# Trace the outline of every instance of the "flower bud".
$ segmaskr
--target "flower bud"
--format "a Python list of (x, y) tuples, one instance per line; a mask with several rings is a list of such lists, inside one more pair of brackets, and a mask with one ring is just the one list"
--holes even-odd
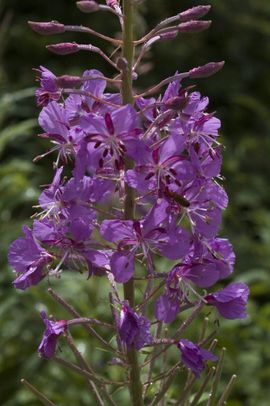
[(56, 78), (56, 83), (58, 87), (63, 88), (68, 88), (80, 85), (82, 84), (82, 80), (81, 77), (77, 76), (65, 75), (61, 76)]
[(66, 32), (65, 31), (65, 25), (60, 23), (56, 21), (46, 22), (36, 22), (28, 21), (29, 26), (36, 32), (42, 35), (52, 35), (62, 33)]
[(208, 13), (211, 8), (211, 6), (209, 5), (199, 5), (201, 6), (196, 6), (185, 11), (179, 14), (180, 21), (183, 22), (184, 22), (201, 18), (202, 17)]
[(106, 4), (110, 7), (114, 8), (114, 7), (119, 5), (119, 4), (118, 0), (106, 0)]
[(168, 40), (176, 38), (177, 34), (178, 36), (179, 31), (177, 30), (172, 30), (172, 31), (161, 33), (159, 34), (160, 40)]
[(178, 25), (178, 31), (181, 33), (198, 33), (207, 29), (208, 29), (211, 24), (211, 21), (201, 21), (193, 20), (191, 21), (185, 22)]
[(122, 57), (120, 57), (118, 58), (116, 63), (118, 68), (122, 71), (127, 71), (128, 67), (128, 60), (127, 62), (126, 58)]
[(89, 0), (84, 0), (82, 1), (77, 1), (76, 6), (77, 4), (77, 7), (81, 12), (88, 13), (94, 12), (99, 10), (100, 8), (99, 4), (95, 1)]
[(75, 53), (79, 51), (79, 47), (77, 43), (73, 42), (71, 43), (63, 43), (47, 45), (46, 48), (50, 51), (56, 54), (61, 55), (65, 55)]
[(189, 71), (189, 77), (192, 78), (203, 78), (208, 77), (213, 75), (223, 68), (225, 62), (223, 61), (219, 62), (212, 62), (205, 65), (194, 68)]

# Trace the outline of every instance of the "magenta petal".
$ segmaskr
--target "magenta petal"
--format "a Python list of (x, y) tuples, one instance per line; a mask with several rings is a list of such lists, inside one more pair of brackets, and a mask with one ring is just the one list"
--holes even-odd
[(53, 321), (49, 320), (47, 317), (46, 313), (42, 310), (41, 315), (41, 316), (43, 320), (46, 327), (42, 340), (38, 349), (39, 353), (45, 358), (50, 358), (54, 356), (56, 349), (58, 337), (63, 334), (66, 330), (67, 326), (67, 322), (65, 320)]
[(177, 227), (173, 230), (169, 230), (168, 240), (162, 244), (156, 244), (160, 252), (169, 259), (173, 260), (181, 258), (187, 254), (189, 250), (191, 242), (191, 238), (188, 232), (182, 228)]
[(165, 200), (158, 200), (156, 204), (152, 208), (149, 212), (145, 219), (143, 223), (143, 234), (146, 238), (147, 237), (147, 233), (151, 232), (154, 229), (159, 226), (167, 219), (168, 215), (167, 210), (169, 205), (168, 204)]
[(145, 172), (142, 173), (135, 170), (128, 170), (125, 175), (125, 181), (127, 182), (129, 186), (140, 191), (140, 192), (144, 192), (148, 191), (149, 187), (149, 178), (148, 180), (144, 179), (148, 176), (147, 175)]
[(152, 340), (152, 336), (150, 330), (151, 324), (149, 320), (145, 317), (138, 314), (130, 307), (124, 301), (122, 308), (120, 317), (119, 328), (119, 334), (122, 341), (126, 344), (128, 348), (134, 348), (139, 351), (146, 343), (150, 343)]
[(41, 255), (43, 250), (39, 245), (34, 239), (32, 235), (32, 232), (30, 228), (24, 225), (23, 229), (25, 236), (18, 239), (14, 241), (11, 245), (9, 249), (8, 258), (9, 263), (14, 270), (19, 273), (24, 272), (27, 267), (31, 266), (33, 262), (38, 260)]
[(40, 266), (38, 267), (32, 267), (24, 273), (20, 274), (13, 282), (13, 286), (17, 289), (24, 290), (30, 287), (38, 284), (45, 276), (42, 272), (42, 268)]
[(179, 154), (183, 151), (185, 144), (185, 138), (180, 136), (178, 134), (176, 135), (171, 135), (162, 145), (159, 152), (160, 158), (160, 162), (163, 162), (162, 163), (173, 156), (181, 155)]
[(113, 111), (112, 115), (112, 119), (115, 127), (115, 132), (116, 134), (120, 134), (124, 133), (128, 135), (132, 130), (139, 127), (138, 121), (137, 114), (136, 110), (130, 105), (126, 105), (122, 107)]
[(134, 254), (132, 253), (121, 252), (117, 252), (115, 253), (114, 253), (111, 259), (111, 270), (113, 274), (116, 281), (116, 282), (121, 283), (125, 283), (129, 281), (132, 277), (134, 273), (135, 268), (134, 265)]
[[(101, 98), (106, 87), (106, 81), (107, 80), (103, 79), (103, 75), (100, 71), (93, 69), (92, 70), (88, 70), (84, 71), (83, 76), (84, 77), (100, 77), (100, 79), (90, 80), (85, 80), (82, 86), (82, 90), (86, 91), (91, 93), (97, 97)], [(93, 99), (92, 103), (93, 105), (94, 101)]]
[(205, 297), (209, 305), (215, 306), (223, 317), (230, 319), (244, 318), (247, 317), (246, 308), (249, 291), (248, 286), (240, 282), (230, 284), (225, 288), (210, 294)]
[(39, 116), (39, 124), (47, 134), (57, 135), (61, 135), (66, 140), (68, 136), (68, 130), (67, 128), (68, 122), (65, 110), (61, 105), (54, 101), (52, 101), (47, 106), (43, 108)]
[(144, 142), (138, 139), (130, 138), (129, 138), (124, 141), (125, 146), (127, 150), (127, 155), (133, 159), (138, 165), (142, 164), (146, 162), (148, 158), (150, 153), (151, 153), (148, 148)]
[(196, 285), (201, 288), (207, 288), (215, 284), (220, 278), (220, 273), (218, 267), (214, 264), (210, 264), (212, 263), (207, 264), (203, 263), (204, 264), (192, 265), (191, 267), (189, 271), (190, 272), (185, 273), (185, 277), (189, 279)]
[(186, 339), (181, 339), (177, 345), (181, 352), (182, 356), (182, 360), (183, 364), (193, 372), (198, 379), (201, 373), (205, 368), (205, 362), (209, 360), (212, 361), (216, 361), (219, 359), (215, 355), (208, 351), (202, 348), (190, 341)]
[[(202, 234), (204, 237), (209, 238), (213, 238), (217, 233), (221, 223), (221, 209), (217, 208), (213, 208), (215, 209), (209, 209), (209, 210), (206, 216), (204, 211), (201, 211), (201, 213), (199, 208), (197, 211), (198, 214), (194, 213), (191, 213), (192, 220), (195, 222), (195, 231), (198, 233)], [(205, 217), (202, 219), (201, 215)]]
[(133, 221), (129, 220), (124, 221), (118, 220), (104, 220), (101, 225), (100, 230), (101, 236), (106, 240), (112, 242), (120, 241), (120, 240), (128, 238), (129, 239), (134, 239), (133, 228)]
[(160, 321), (164, 321), (166, 323), (170, 323), (174, 321), (179, 311), (180, 306), (179, 304), (179, 300), (174, 298), (171, 298), (167, 295), (161, 295), (157, 300), (155, 304), (155, 315), (156, 319)]

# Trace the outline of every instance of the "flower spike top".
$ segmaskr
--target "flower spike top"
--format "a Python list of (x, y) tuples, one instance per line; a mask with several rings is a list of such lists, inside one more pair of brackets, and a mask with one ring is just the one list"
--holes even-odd
[[(41, 193), (33, 227), (23, 227), (24, 236), (11, 243), (8, 260), (16, 275), (13, 283), (16, 288), (24, 290), (49, 278), (73, 277), (75, 271), (85, 276), (85, 283), (95, 283), (95, 277), (102, 277), (111, 288), (110, 302), (114, 323), (103, 323), (91, 318), (79, 318), (74, 321), (50, 321), (43, 311), (42, 317), (46, 327), (39, 351), (44, 358), (54, 357), (58, 338), (73, 324), (92, 323), (114, 329), (117, 345), (107, 343), (91, 326), (89, 330), (107, 349), (115, 351), (120, 362), (128, 366), (130, 392), (134, 406), (144, 405), (137, 352), (146, 347), (163, 345), (160, 355), (174, 343), (180, 351), (183, 365), (199, 377), (209, 361), (217, 361), (217, 356), (181, 336), (203, 306), (216, 307), (220, 315), (228, 319), (245, 318), (249, 290), (245, 284), (238, 282), (212, 293), (207, 290), (232, 275), (235, 259), (233, 248), (228, 240), (220, 236), (222, 213), (228, 205), (228, 197), (222, 185), (222, 147), (219, 135), (221, 122), (213, 111), (208, 98), (194, 89), (195, 83), (187, 85), (186, 81), (206, 78), (221, 71), (225, 61), (205, 63), (201, 66), (191, 67), (185, 72), (178, 72), (147, 89), (139, 93), (136, 80), (140, 72), (139, 67), (145, 55), (155, 43), (172, 39), (179, 35), (192, 35), (208, 29), (212, 21), (202, 19), (210, 10), (210, 6), (200, 5), (181, 12), (162, 21), (141, 39), (134, 39), (133, 32), (134, 7), (140, 2), (129, 0), (107, 0), (103, 2), (85, 0), (76, 2), (78, 9), (85, 13), (104, 11), (118, 20), (123, 36), (114, 39), (83, 25), (67, 25), (57, 21), (45, 22), (29, 22), (30, 27), (39, 34), (56, 36), (68, 32), (91, 34), (115, 49), (110, 55), (94, 45), (60, 41), (46, 46), (49, 51), (64, 56), (82, 51), (97, 54), (114, 72), (112, 79), (91, 66), (76, 76), (53, 72), (42, 66), (35, 70), (39, 84), (36, 94), (37, 104), (41, 109), (38, 121), (42, 130), (40, 135), (52, 146), (35, 158), (36, 162), (50, 153), (53, 157), (54, 177)], [(163, 324), (177, 326), (187, 308), (193, 312), (171, 336), (164, 336)], [(154, 351), (141, 366), (150, 365), (149, 382), (154, 369), (154, 360), (160, 352)], [(151, 404), (158, 404), (163, 390)]]

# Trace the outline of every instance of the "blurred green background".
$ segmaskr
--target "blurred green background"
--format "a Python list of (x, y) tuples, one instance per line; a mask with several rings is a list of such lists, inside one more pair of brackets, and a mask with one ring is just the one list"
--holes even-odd
[[(177, 71), (182, 71), (213, 60), (226, 60), (225, 68), (218, 75), (198, 82), (197, 89), (211, 98), (210, 108), (223, 120), (222, 137), (225, 144), (223, 172), (225, 179), (224, 184), (230, 198), (229, 208), (224, 215), (222, 235), (230, 237), (237, 255), (234, 278), (248, 283), (251, 289), (249, 308), (250, 317), (242, 322), (221, 322), (220, 343), (228, 348), (223, 376), (226, 381), (234, 372), (239, 376), (228, 405), (268, 406), (270, 397), (270, 184), (270, 74), (270, 0), (215, 0), (207, 2), (166, 0), (147, 0), (141, 4), (137, 21), (139, 29), (138, 36), (164, 18), (197, 4), (212, 4), (213, 8), (209, 16), (213, 21), (212, 27), (205, 33), (181, 37), (155, 46), (145, 62), (144, 73), (138, 81), (138, 87), (148, 86)], [(86, 24), (112, 36), (119, 28), (115, 20), (106, 13), (83, 15), (76, 9), (74, 0), (45, 1), (41, 0), (0, 0), (0, 7), (0, 177), (0, 247), (1, 251), (0, 292), (0, 404), (4, 406), (39, 405), (37, 401), (20, 385), (20, 378), (25, 377), (40, 388), (59, 405), (94, 405), (84, 387), (83, 380), (72, 373), (64, 371), (56, 365), (39, 359), (36, 352), (43, 330), (38, 311), (43, 307), (59, 318), (68, 316), (46, 294), (47, 282), (26, 292), (15, 291), (11, 286), (12, 274), (6, 262), (6, 252), (10, 242), (20, 236), (22, 224), (29, 221), (40, 191), (39, 185), (48, 183), (52, 177), (51, 157), (34, 165), (31, 160), (48, 148), (47, 142), (38, 138), (37, 115), (33, 93), (35, 84), (32, 68), (44, 65), (59, 75), (66, 73), (81, 74), (83, 70), (96, 67), (109, 76), (112, 72), (98, 56), (84, 53), (61, 58), (51, 55), (43, 47), (48, 43), (59, 41), (59, 37), (43, 38), (31, 32), (26, 24), (26, 20), (43, 21), (55, 19), (67, 23)], [(85, 315), (102, 316), (106, 310), (106, 289), (101, 282), (68, 275), (53, 285)], [(109, 356), (97, 348), (97, 342), (86, 340), (87, 336), (78, 329), (74, 330), (80, 349), (91, 355), (90, 360), (98, 371), (104, 370)], [(75, 40), (87, 43), (88, 37), (65, 34), (64, 41)], [(110, 52), (110, 47), (89, 36), (90, 41)], [(110, 367), (109, 375), (119, 378), (119, 367)], [(127, 400), (120, 391), (117, 397), (119, 406), (126, 404)]]

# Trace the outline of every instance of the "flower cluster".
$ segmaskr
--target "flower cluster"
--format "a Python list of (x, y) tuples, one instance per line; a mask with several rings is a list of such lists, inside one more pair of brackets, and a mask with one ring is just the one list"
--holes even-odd
[[(42, 136), (52, 143), (51, 149), (36, 159), (52, 152), (56, 158), (53, 165), (55, 172), (53, 180), (43, 191), (39, 199), (40, 210), (31, 229), (24, 227), (25, 237), (17, 239), (10, 247), (9, 261), (17, 275), (13, 285), (19, 289), (25, 289), (40, 282), (45, 277), (60, 276), (63, 271), (84, 272), (88, 275), (108, 276), (117, 284), (126, 284), (136, 276), (148, 281), (143, 297), (143, 305), (133, 309), (126, 300), (116, 299), (120, 308), (118, 333), (122, 342), (129, 348), (139, 349), (152, 342), (151, 323), (144, 314), (153, 292), (152, 281), (156, 278), (164, 281), (155, 300), (155, 320), (171, 324), (184, 306), (192, 307), (200, 302), (217, 308), (222, 316), (229, 319), (245, 317), (248, 288), (242, 283), (232, 283), (223, 289), (206, 294), (201, 289), (211, 288), (217, 282), (232, 275), (235, 258), (232, 247), (228, 240), (219, 236), (222, 212), (229, 202), (220, 175), (222, 159), (222, 146), (219, 140), (220, 120), (208, 109), (209, 99), (183, 83), (186, 77), (192, 78), (209, 76), (221, 68), (224, 63), (211, 63), (180, 74), (178, 73), (143, 94), (133, 94), (134, 104), (124, 102), (122, 93), (118, 90), (120, 80), (109, 80), (100, 71), (93, 69), (85, 71), (81, 77), (69, 76), (58, 77), (45, 67), (37, 69), (40, 86), (36, 92), (37, 104), (42, 108), (39, 118)], [(182, 353), (183, 363), (197, 375), (202, 371), (206, 360), (217, 360), (212, 354), (185, 339), (176, 342)], [(66, 322), (51, 322), (43, 315), (47, 329), (39, 350), (46, 358), (54, 355), (57, 337), (66, 330)], [(200, 18), (209, 9), (202, 6), (201, 11), (192, 9), (180, 14), (180, 22), (176, 32), (196, 32), (208, 27), (193, 19)], [(36, 31), (48, 34), (65, 31), (65, 27), (56, 22), (48, 23), (30, 23)], [(77, 52), (83, 46), (73, 43), (64, 43), (51, 46), (50, 50), (62, 54)], [(163, 29), (145, 40), (145, 44), (175, 35), (175, 31)], [(127, 219), (125, 208), (128, 193), (133, 196), (132, 213)], [(159, 257), (167, 258), (166, 273), (157, 266)], [(95, 2), (80, 1), (79, 7), (86, 9), (95, 7)], [(123, 58), (115, 65), (123, 76), (126, 68)], [(106, 1), (114, 11), (119, 9), (118, 1)], [(114, 92), (107, 91), (110, 85), (116, 86)], [(160, 93), (158, 97), (152, 97), (156, 90)], [(165, 91), (161, 92), (162, 85), (167, 85)]]

